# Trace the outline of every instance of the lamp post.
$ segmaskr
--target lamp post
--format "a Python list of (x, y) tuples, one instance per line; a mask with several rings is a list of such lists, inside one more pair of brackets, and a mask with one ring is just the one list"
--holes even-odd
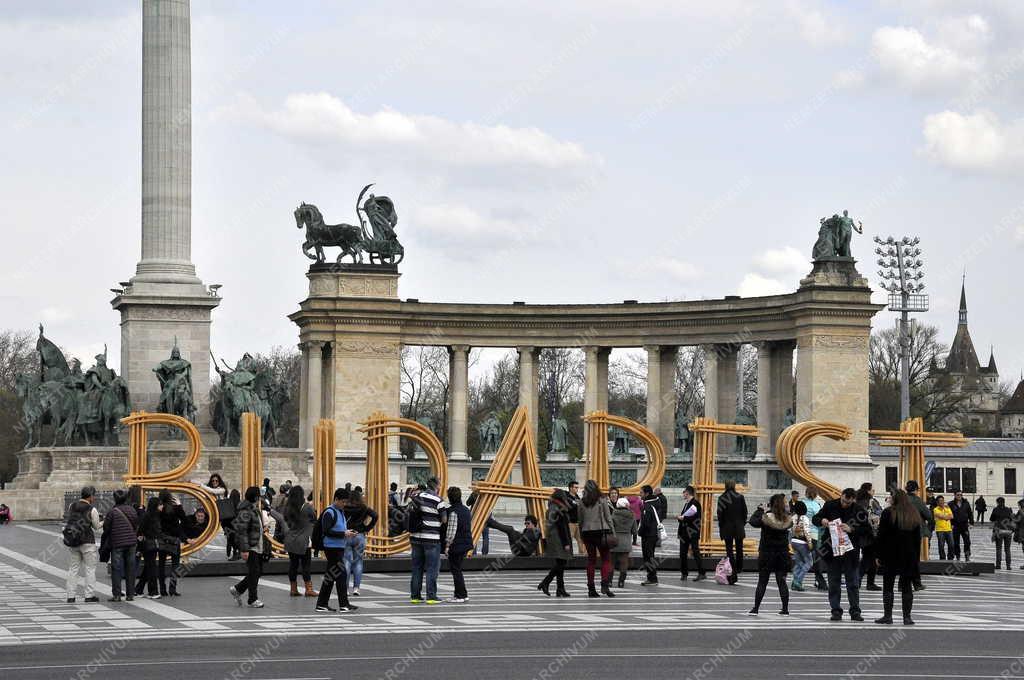
[(922, 292), (926, 286), (921, 281), (924, 275), (921, 269), (923, 262), (920, 258), (919, 237), (903, 237), (899, 239), (889, 236), (884, 239), (875, 235), (874, 241), (877, 245), (875, 252), (879, 257), (877, 263), (881, 269), (877, 272), (882, 281), (881, 287), (889, 292), (889, 310), (900, 312), (899, 332), (900, 362), (900, 396), (901, 422), (910, 417), (909, 381), (910, 377), (910, 347), (911, 343), (909, 313), (928, 311), (928, 296)]

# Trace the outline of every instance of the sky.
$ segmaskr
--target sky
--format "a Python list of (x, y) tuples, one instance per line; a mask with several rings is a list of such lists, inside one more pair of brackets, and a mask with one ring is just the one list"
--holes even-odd
[[(878, 284), (871, 236), (920, 236), (931, 310), (918, 319), (939, 326), (947, 344), (954, 335), (961, 277), (965, 269), (972, 336), (983, 359), (992, 344), (1002, 378), (1016, 380), (1024, 368), (1024, 323), (1018, 274), (1024, 252), (1024, 3), (1014, 0), (922, 0), (859, 2), (807, 0), (689, 2), (678, 0), (524, 2), (374, 2), (207, 0), (192, 5), (193, 169), (192, 258), (203, 281), (223, 285), (212, 328), (212, 349), (231, 363), (241, 354), (297, 343), (297, 331), (286, 317), (306, 295), (306, 266), (292, 212), (303, 201), (318, 205), (328, 222), (355, 222), (354, 200), (364, 184), (395, 200), (405, 255), (399, 295), (428, 301), (556, 303), (680, 300), (789, 292), (807, 272), (820, 217), (846, 210), (866, 228), (851, 246), (862, 273)], [(109, 289), (132, 277), (140, 249), (141, 2), (117, 0), (7, 0), (0, 4), (0, 130), (0, 223), (3, 233), (0, 304), (4, 327), (31, 330), (43, 322), (49, 336), (87, 364), (106, 342), (116, 367), (120, 332)], [(883, 310), (874, 326), (890, 327), (896, 315)]]

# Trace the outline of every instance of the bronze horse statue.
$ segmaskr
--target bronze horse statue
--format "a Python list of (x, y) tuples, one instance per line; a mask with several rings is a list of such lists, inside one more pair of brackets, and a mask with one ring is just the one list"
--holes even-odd
[(400, 263), (404, 256), (404, 250), (398, 239), (394, 229), (398, 220), (393, 202), (388, 197), (370, 195), (364, 203), (363, 197), (374, 184), (367, 184), (356, 199), (356, 210), (360, 223), (359, 227), (348, 224), (327, 225), (317, 206), (303, 202), (294, 212), (297, 229), (306, 228), (306, 238), (301, 250), (305, 256), (319, 264), (326, 262), (323, 247), (341, 247), (341, 252), (335, 261), (339, 264), (346, 255), (351, 257), (353, 263), (363, 263), (363, 253), (367, 253), (371, 264), (394, 265)]
[[(341, 251), (336, 260), (337, 264), (348, 254), (354, 263), (362, 263), (363, 237), (359, 227), (343, 223), (334, 225), (325, 224), (322, 215), (317, 207), (303, 202), (294, 212), (297, 228), (306, 228), (306, 237), (301, 249), (304, 255), (319, 264), (326, 261), (323, 248), (333, 246), (340, 247)], [(309, 251), (311, 247), (315, 250), (315, 255)]]

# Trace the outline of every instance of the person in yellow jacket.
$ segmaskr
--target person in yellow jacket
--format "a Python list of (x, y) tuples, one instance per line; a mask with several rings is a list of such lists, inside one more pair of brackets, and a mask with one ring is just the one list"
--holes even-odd
[(948, 553), (950, 560), (954, 555), (951, 520), (953, 515), (952, 510), (946, 503), (943, 496), (938, 496), (936, 499), (937, 504), (933, 510), (933, 515), (938, 546), (939, 560), (946, 560)]

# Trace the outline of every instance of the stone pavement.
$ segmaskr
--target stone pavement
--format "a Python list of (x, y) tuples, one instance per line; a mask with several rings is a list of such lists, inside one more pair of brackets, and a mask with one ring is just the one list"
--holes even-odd
[[(285, 577), (267, 577), (260, 583), (260, 595), (267, 605), (263, 610), (239, 609), (226, 590), (236, 579), (224, 577), (186, 578), (182, 582), (183, 597), (114, 604), (105, 602), (110, 584), (103, 565), (98, 570), (100, 604), (66, 604), (63, 586), (67, 557), (55, 525), (19, 524), (0, 528), (0, 602), (6, 604), (0, 616), (0, 645), (71, 643), (81, 641), (251, 637), (354, 636), (432, 631), (444, 634), (477, 632), (513, 635), (542, 631), (583, 631), (611, 628), (622, 631), (725, 630), (769, 628), (804, 629), (810, 634), (821, 629), (882, 628), (871, 623), (828, 624), (828, 606), (823, 592), (792, 593), (790, 618), (778, 618), (778, 594), (770, 587), (759, 618), (745, 616), (753, 598), (754, 576), (746, 573), (737, 587), (723, 587), (711, 581), (680, 583), (677, 573), (662, 573), (662, 585), (656, 588), (640, 587), (641, 572), (632, 572), (624, 589), (616, 589), (617, 598), (587, 599), (584, 573), (575, 570), (567, 575), (571, 599), (548, 598), (535, 589), (540, 572), (481, 572), (468, 575), (469, 604), (413, 605), (408, 600), (408, 577), (403, 574), (372, 574), (365, 576), (361, 596), (352, 599), (361, 609), (348, 615), (314, 613), (312, 599), (290, 598)], [(915, 604), (916, 631), (945, 631), (962, 628), (1024, 632), (1024, 571), (1016, 569), (982, 577), (926, 577), (927, 592), (920, 593)], [(862, 592), (864, 615), (869, 619), (881, 613), (881, 594)], [(452, 596), (450, 574), (442, 573), (438, 583), (441, 597)]]

